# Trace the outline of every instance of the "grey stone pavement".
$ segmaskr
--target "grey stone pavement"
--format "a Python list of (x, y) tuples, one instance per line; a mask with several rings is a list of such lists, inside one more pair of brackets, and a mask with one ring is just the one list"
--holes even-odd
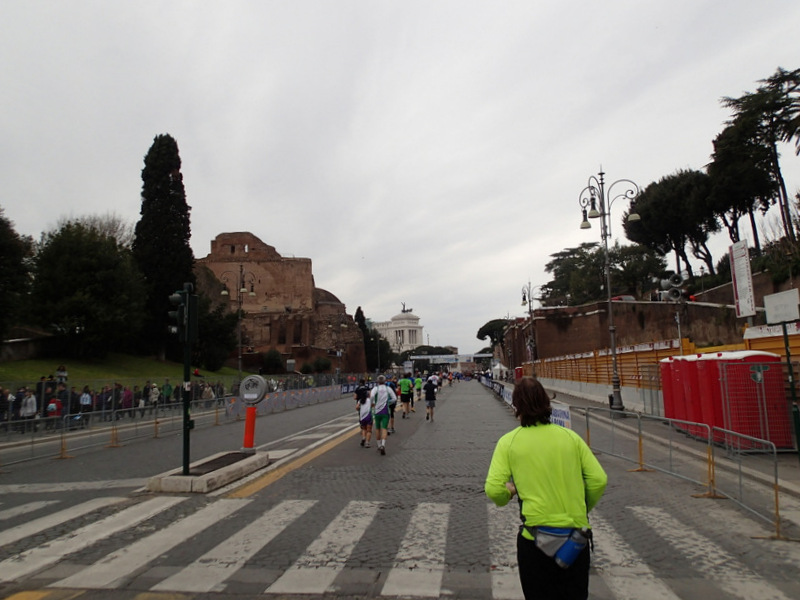
[[(482, 490), (494, 442), (517, 424), (506, 405), (477, 381), (445, 386), (437, 402), (435, 422), (425, 421), (423, 406), (409, 419), (396, 418), (396, 434), (389, 437), (386, 457), (358, 445), (352, 399), (348, 398), (258, 418), (255, 441), (291, 465), (292, 452), (330, 438), (332, 444), (307, 464), (282, 471), (269, 484), (246, 493), (247, 503), (231, 518), (224, 518), (155, 557), (144, 567), (122, 574), (113, 587), (82, 590), (82, 599), (162, 598), (146, 594), (153, 587), (282, 502), (311, 501), (315, 507), (279, 533), (227, 579), (223, 588), (199, 594), (180, 590), (180, 598), (240, 599), (260, 596), (289, 570), (304, 566), (304, 555), (332, 522), (355, 507), (377, 506), (375, 520), (352, 545), (328, 598), (416, 597), (413, 565), (399, 578), (410, 586), (402, 594), (386, 594), (395, 567), (433, 561), (441, 579), (438, 597), (485, 599), (516, 596), (495, 584), (496, 573), (514, 571), (508, 560), (517, 521), (517, 506), (491, 507)], [(771, 524), (731, 501), (702, 497), (703, 485), (658, 471), (632, 471), (632, 462), (603, 452), (598, 456), (609, 476), (609, 488), (592, 516), (597, 536), (590, 596), (600, 600), (623, 598), (672, 598), (714, 600), (726, 598), (800, 598), (800, 543), (773, 540)], [(181, 438), (133, 442), (121, 448), (79, 453), (75, 459), (38, 461), (15, 466), (0, 474), (1, 510), (32, 499), (70, 499), (75, 502), (105, 494), (123, 497), (121, 505), (103, 508), (28, 538), (0, 547), (0, 569), (3, 561), (149, 498), (137, 489), (145, 477), (177, 466)], [(219, 495), (191, 498), (165, 510), (143, 524), (78, 551), (52, 567), (16, 581), (0, 583), (0, 595), (39, 589), (79, 573), (202, 508), (228, 501), (232, 488)], [(192, 458), (239, 447), (243, 423), (195, 431)], [(614, 435), (630, 444), (630, 423), (596, 417), (591, 426), (592, 446), (608, 447)], [(410, 528), (431, 518), (429, 534), (416, 541), (415, 556), (399, 556)], [(559, 394), (557, 400), (573, 405), (572, 428), (585, 435), (582, 409), (595, 404)], [(772, 491), (767, 484), (745, 485), (758, 502), (769, 504)], [(436, 510), (447, 510), (447, 527), (440, 536), (434, 535)], [(786, 493), (787, 513), (799, 515), (797, 498)], [(688, 461), (697, 463), (695, 441), (687, 439)], [(787, 456), (783, 483), (792, 483), (792, 458)], [(785, 534), (800, 538), (796, 522), (787, 521)], [(77, 484), (88, 480), (108, 486), (81, 489)], [(60, 599), (58, 586), (39, 598)], [(504, 522), (504, 534), (499, 536), (491, 523)], [(268, 591), (267, 597), (300, 597)], [(311, 574), (331, 565), (312, 565)]]

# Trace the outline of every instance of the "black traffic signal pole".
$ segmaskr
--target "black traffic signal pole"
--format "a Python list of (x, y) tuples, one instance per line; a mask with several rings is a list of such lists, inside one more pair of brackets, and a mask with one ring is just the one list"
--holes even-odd
[(193, 428), (194, 424), (190, 417), (191, 387), (191, 356), (192, 344), (195, 340), (197, 335), (197, 296), (192, 294), (194, 286), (190, 283), (185, 283), (182, 289), (169, 297), (171, 303), (178, 305), (178, 309), (170, 313), (171, 318), (176, 319), (177, 331), (179, 338), (183, 343), (183, 375), (182, 398), (183, 426), (183, 466), (182, 475), (190, 475), (190, 433)]

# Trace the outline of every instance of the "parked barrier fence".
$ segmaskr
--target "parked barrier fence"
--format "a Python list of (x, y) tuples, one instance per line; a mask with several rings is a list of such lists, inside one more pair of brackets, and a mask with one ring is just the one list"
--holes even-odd
[[(783, 539), (780, 514), (780, 491), (777, 450), (773, 442), (700, 423), (623, 411), (613, 411), (605, 407), (590, 407), (585, 409), (587, 443), (594, 451), (610, 455), (637, 464), (631, 471), (659, 471), (703, 486), (706, 490), (695, 497), (730, 499), (756, 516), (772, 524), (775, 539)], [(602, 436), (592, 432), (597, 428), (603, 428)]]
[[(7, 465), (40, 458), (70, 458), (75, 452), (96, 448), (114, 448), (139, 440), (149, 439), (182, 432), (183, 423), (182, 404), (175, 402), (160, 402), (150, 406), (90, 412), (54, 417), (8, 420), (0, 422), (0, 463)], [(349, 384), (341, 384), (328, 380), (326, 385), (275, 390), (269, 393), (257, 407), (257, 415), (261, 416), (334, 400), (349, 393)], [(189, 404), (196, 429), (227, 424), (244, 418), (246, 405), (238, 396), (228, 395), (224, 397), (194, 400)]]

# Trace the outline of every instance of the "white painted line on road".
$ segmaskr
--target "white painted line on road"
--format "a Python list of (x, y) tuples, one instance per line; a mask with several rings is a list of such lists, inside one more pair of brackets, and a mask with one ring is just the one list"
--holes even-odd
[(55, 500), (49, 501), (39, 501), (29, 502), (19, 506), (0, 511), (0, 520), (6, 520), (20, 516), (38, 510), (47, 506), (59, 502)]
[(283, 573), (264, 593), (279, 594), (323, 594), (330, 591), (336, 577), (342, 570), (356, 545), (372, 522), (380, 506), (381, 502), (367, 502), (351, 501), (314, 541), (292, 566)]
[(0, 485), (0, 494), (25, 493), (37, 494), (46, 493), (52, 493), (76, 491), (97, 490), (123, 488), (137, 488), (147, 483), (147, 478), (138, 478), (134, 479), (107, 480), (97, 481), (60, 482), (50, 483), (8, 484)]
[[(267, 450), (271, 458), (270, 464), (267, 467), (209, 493), (207, 497), (216, 497), (224, 495), (241, 488), (251, 482), (259, 479), (287, 463), (291, 462), (314, 451), (318, 448), (325, 445), (329, 440), (334, 440), (340, 436), (352, 431), (359, 426), (355, 423), (347, 426), (324, 438), (317, 441), (313, 442), (306, 447), (293, 451), (293, 455), (286, 455), (282, 459), (272, 462), (273, 451)], [(263, 446), (259, 446), (258, 449), (266, 448), (271, 445), (269, 444)], [(295, 439), (295, 436), (287, 436), (287, 440)]]
[(420, 503), (414, 511), (392, 568), (380, 594), (386, 596), (416, 596), (439, 597), (444, 569), (448, 522), (450, 508), (448, 504), (438, 503)]
[(64, 579), (54, 583), (49, 587), (71, 588), (111, 589), (117, 587), (143, 567), (178, 545), (185, 542), (191, 537), (235, 512), (250, 502), (250, 500), (234, 499), (224, 499), (209, 504), (198, 511), (152, 534), (110, 554), (94, 564)]
[(614, 594), (616, 600), (639, 600), (643, 598), (650, 600), (680, 600), (678, 596), (662, 581), (658, 579), (642, 558), (631, 548), (625, 542), (612, 526), (594, 510), (590, 515), (594, 537), (594, 555), (592, 562), (605, 583)]
[(100, 497), (42, 517), (29, 522), (21, 524), (10, 529), (0, 532), (0, 546), (12, 543), (41, 532), (52, 527), (59, 525), (103, 507), (122, 502), (125, 498), (115, 497)]
[(716, 543), (676, 519), (663, 510), (655, 507), (640, 507), (629, 507), (635, 515), (650, 526), (658, 535), (666, 540), (675, 549), (693, 561), (694, 567), (708, 579), (712, 581), (731, 596), (748, 600), (755, 598), (762, 600), (790, 600), (787, 596), (724, 550)]
[(515, 502), (512, 506), (499, 507), (491, 503), (487, 505), (491, 563), (492, 592), (494, 600), (525, 600), (520, 583), (516, 552), (516, 541), (520, 523), (519, 512)]
[(253, 556), (293, 522), (309, 510), (316, 504), (317, 500), (288, 500), (282, 502), (236, 533), (179, 572), (151, 588), (154, 591), (206, 592), (221, 592), (225, 589), (224, 582)]
[(0, 582), (16, 581), (22, 577), (36, 572), (62, 560), (65, 556), (81, 550), (97, 542), (146, 520), (185, 500), (179, 497), (157, 497), (109, 516), (99, 521), (90, 524), (59, 538), (0, 562)]
[(274, 460), (279, 460), (295, 452), (297, 452), (298, 448), (290, 448), (288, 449), (270, 450), (268, 453), (271, 461)]

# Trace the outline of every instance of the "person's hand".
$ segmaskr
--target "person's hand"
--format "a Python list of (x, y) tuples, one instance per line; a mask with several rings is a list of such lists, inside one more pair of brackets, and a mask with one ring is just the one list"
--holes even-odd
[(515, 485), (512, 481), (510, 481), (505, 483), (505, 485), (511, 495), (512, 499), (517, 492)]

